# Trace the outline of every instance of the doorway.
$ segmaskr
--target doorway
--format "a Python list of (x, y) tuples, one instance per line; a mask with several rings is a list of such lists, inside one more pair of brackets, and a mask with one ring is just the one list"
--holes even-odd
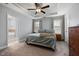
[(15, 17), (14, 17), (9, 14), (8, 15), (8, 24), (7, 22), (8, 27), (7, 25), (8, 31), (8, 46), (10, 46), (17, 42), (16, 35), (16, 21)]

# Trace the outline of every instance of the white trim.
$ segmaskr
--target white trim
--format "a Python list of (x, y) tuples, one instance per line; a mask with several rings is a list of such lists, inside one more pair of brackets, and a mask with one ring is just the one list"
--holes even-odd
[(1, 50), (5, 48), (7, 48), (7, 46), (2, 46), (4, 47), (0, 47), (0, 51)]

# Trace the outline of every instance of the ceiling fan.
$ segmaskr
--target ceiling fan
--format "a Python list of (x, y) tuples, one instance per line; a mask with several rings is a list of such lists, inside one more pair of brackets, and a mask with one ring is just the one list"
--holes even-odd
[(35, 7), (37, 8), (33, 9), (35, 8), (29, 9), (27, 10), (36, 10), (35, 14), (42, 12), (44, 15), (46, 12), (42, 10), (50, 7), (51, 6), (47, 5), (42, 7), (41, 4), (42, 3), (35, 3)]

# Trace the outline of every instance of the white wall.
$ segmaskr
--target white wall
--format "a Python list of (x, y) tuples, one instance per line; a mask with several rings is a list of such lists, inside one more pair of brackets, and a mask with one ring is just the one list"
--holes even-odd
[(68, 27), (77, 26), (78, 25), (79, 27), (79, 4), (75, 3), (77, 4), (74, 4), (70, 10), (65, 14), (65, 38), (68, 43), (69, 38), (68, 31)]
[(7, 17), (6, 8), (1, 5), (0, 6), (0, 49), (6, 48), (7, 46)]
[(20, 16), (18, 19), (18, 23), (17, 21), (18, 25), (18, 33), (17, 33), (20, 40), (21, 41), (23, 41), (23, 38), (25, 40), (28, 34), (32, 32), (32, 19), (27, 16)]
[(32, 20), (28, 15), (24, 15), (13, 10), (9, 9), (8, 10), (8, 14), (15, 18), (16, 22), (16, 34), (17, 38), (21, 41), (24, 41), (26, 36), (29, 35), (27, 34), (32, 32)]
[(69, 25), (70, 27), (73, 26), (77, 26), (79, 23), (79, 4), (74, 4), (70, 10), (66, 13), (67, 19), (69, 19), (69, 23), (70, 21)]

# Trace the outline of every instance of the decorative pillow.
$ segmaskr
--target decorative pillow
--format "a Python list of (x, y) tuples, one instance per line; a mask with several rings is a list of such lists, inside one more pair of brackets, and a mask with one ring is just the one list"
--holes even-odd
[(53, 38), (54, 37), (54, 33), (40, 33), (40, 36), (46, 38)]
[(45, 37), (50, 36), (50, 33), (40, 33), (41, 38), (42, 37)]

